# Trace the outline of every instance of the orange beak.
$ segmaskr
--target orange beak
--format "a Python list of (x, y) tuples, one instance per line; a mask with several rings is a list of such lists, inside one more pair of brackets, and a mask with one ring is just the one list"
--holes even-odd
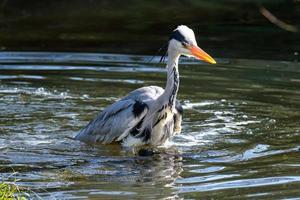
[(189, 48), (189, 49), (194, 56), (199, 59), (209, 63), (212, 64), (216, 64), (216, 62), (213, 58), (200, 48), (196, 46), (191, 45)]

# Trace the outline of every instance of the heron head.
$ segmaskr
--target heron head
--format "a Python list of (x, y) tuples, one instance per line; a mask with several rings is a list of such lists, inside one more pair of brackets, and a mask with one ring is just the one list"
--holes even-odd
[(190, 57), (194, 57), (201, 60), (212, 64), (216, 64), (216, 61), (199, 47), (198, 47), (193, 30), (184, 25), (180, 25), (173, 31), (170, 37), (168, 51), (169, 53), (174, 52), (179, 53), (177, 54), (184, 55)]

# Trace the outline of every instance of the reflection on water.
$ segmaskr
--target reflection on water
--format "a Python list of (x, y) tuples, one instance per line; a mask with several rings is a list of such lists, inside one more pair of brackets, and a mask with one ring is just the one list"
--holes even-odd
[(252, 198), (296, 198), (300, 196), (299, 146), (300, 138), (299, 119), (300, 98), (299, 91), (300, 66), (298, 63), (250, 60), (239, 60), (221, 59), (216, 67), (193, 61), (183, 59), (180, 66), (181, 80), (179, 95), (185, 109), (182, 134), (175, 137), (171, 143), (172, 147), (159, 155), (145, 158), (129, 155), (116, 145), (100, 146), (88, 146), (72, 139), (80, 129), (102, 109), (135, 88), (147, 85), (157, 85), (164, 86), (166, 77), (163, 64), (148, 63), (149, 57), (103, 54), (33, 53), (19, 53), (7, 52), (0, 54), (0, 123), (0, 161), (1, 177), (8, 177), (13, 169), (19, 173), (15, 177), (20, 179), (19, 184), (30, 189), (45, 199), (84, 199), (88, 198), (101, 199), (135, 199), (184, 198), (188, 199)]

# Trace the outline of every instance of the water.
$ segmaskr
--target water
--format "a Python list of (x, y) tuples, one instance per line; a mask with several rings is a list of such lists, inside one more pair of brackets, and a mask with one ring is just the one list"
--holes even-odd
[(19, 185), (31, 189), (31, 198), (37, 198), (35, 194), (44, 199), (181, 199), (222, 199), (226, 198), (251, 199), (300, 199), (300, 91), (300, 64), (295, 62), (231, 59), (218, 59), (218, 65), (207, 65), (194, 60), (182, 59), (180, 65), (181, 83), (178, 97), (184, 104), (184, 114), (182, 134), (173, 139), (171, 148), (165, 152), (151, 157), (135, 157), (124, 152), (117, 145), (105, 146), (87, 146), (71, 138), (101, 110), (134, 89), (147, 85), (155, 85), (164, 86), (166, 78), (164, 65), (156, 63), (158, 58), (152, 63), (148, 63), (149, 57), (105, 54), (57, 53), (39, 53), (1, 52), (0, 57), (0, 166), (2, 179), (9, 177), (13, 170), (18, 172), (14, 177)]

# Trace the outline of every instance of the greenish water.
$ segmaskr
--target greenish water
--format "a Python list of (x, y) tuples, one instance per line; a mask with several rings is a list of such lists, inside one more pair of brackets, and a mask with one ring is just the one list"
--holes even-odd
[(249, 0), (245, 1), (207, 0), (162, 1), (158, 0), (149, 1), (145, 0), (110, 1), (102, 0), (61, 0), (57, 1), (49, 0), (40, 1), (32, 0), (17, 0), (13, 1), (3, 0), (0, 4), (0, 51), (53, 51), (58, 52), (65, 51), (134, 54), (153, 54), (163, 45), (167, 42), (171, 32), (179, 25), (183, 24), (188, 26), (194, 30), (199, 46), (216, 57), (229, 58), (238, 58), (293, 61), (299, 59), (300, 45), (300, 32), (289, 32), (273, 24), (260, 13), (259, 7), (263, 6), (271, 12), (278, 19), (299, 29), (300, 25), (300, 4), (298, 0)]
[(151, 57), (123, 55), (76, 53), (40, 53), (0, 52), (0, 178), (8, 177), (13, 169), (18, 172), (16, 176), (19, 185), (29, 188), (44, 199), (188, 199), (300, 199), (300, 193), (300, 64), (296, 62), (232, 59), (218, 59), (218, 65), (207, 65), (194, 60), (182, 59), (179, 67), (181, 78), (179, 98), (184, 104), (183, 133), (173, 139), (173, 146), (168, 152), (152, 157), (136, 157), (126, 154), (117, 146), (89, 146), (70, 139), (101, 110), (134, 89), (147, 85), (165, 86), (166, 74), (163, 64), (157, 64), (158, 58), (152, 63), (147, 62)]

